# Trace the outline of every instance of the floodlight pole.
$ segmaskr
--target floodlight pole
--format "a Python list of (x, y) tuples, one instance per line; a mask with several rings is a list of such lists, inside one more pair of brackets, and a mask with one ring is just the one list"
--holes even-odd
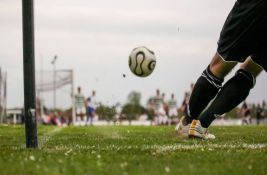
[(35, 96), (36, 98), (35, 89), (35, 67), (34, 44), (34, 13), (33, 0), (22, 0), (22, 4), (23, 32), (23, 62), (24, 84), (24, 107), (25, 123), (26, 143), (26, 147), (29, 148), (37, 148), (38, 146), (37, 134), (36, 115), (36, 101)]

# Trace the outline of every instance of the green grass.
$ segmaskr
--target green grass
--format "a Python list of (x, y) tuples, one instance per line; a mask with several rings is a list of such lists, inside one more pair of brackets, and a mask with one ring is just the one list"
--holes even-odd
[(25, 148), (25, 140), (24, 127), (20, 126), (0, 126), (0, 175), (27, 174), (35, 174), (53, 175), (60, 174), (87, 174), (126, 175), (135, 174), (139, 175), (148, 174), (158, 175), (169, 174), (206, 174), (214, 174), (218, 175), (223, 174), (266, 174), (267, 170), (267, 126), (258, 126), (212, 127), (211, 131), (217, 136), (216, 140), (211, 141), (193, 140), (183, 140), (176, 138), (173, 127), (145, 127), (141, 126), (137, 127), (132, 126), (80, 127), (72, 127), (62, 128), (42, 126), (38, 127), (39, 144), (39, 148), (34, 150)]

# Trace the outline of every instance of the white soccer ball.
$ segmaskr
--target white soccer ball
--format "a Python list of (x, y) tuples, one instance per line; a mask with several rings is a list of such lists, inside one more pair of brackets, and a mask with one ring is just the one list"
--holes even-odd
[(146, 77), (152, 73), (155, 67), (156, 63), (156, 58), (154, 52), (143, 46), (142, 47), (138, 47), (132, 50), (129, 57), (129, 67), (132, 72), (133, 73), (138, 76), (141, 77)]

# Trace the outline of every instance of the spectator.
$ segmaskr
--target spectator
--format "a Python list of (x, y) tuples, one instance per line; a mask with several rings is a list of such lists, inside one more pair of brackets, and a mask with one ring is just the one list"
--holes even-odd
[(260, 104), (258, 102), (256, 109), (256, 117), (257, 125), (259, 125), (261, 120), (263, 119), (264, 115), (264, 111)]
[(171, 98), (168, 102), (168, 110), (169, 124), (171, 124), (172, 120), (176, 117), (178, 116), (177, 107), (177, 102), (175, 98), (174, 99), (174, 94), (171, 94)]
[(248, 106), (246, 102), (244, 102), (241, 108), (241, 115), (242, 125), (247, 124), (245, 125), (251, 124), (251, 111)]

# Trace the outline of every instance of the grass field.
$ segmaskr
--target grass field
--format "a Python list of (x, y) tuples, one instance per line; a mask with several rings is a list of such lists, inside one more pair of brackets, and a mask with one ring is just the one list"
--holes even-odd
[(216, 140), (211, 141), (193, 140), (182, 140), (176, 138), (173, 127), (116, 126), (94, 127), (72, 127), (62, 128), (43, 126), (38, 127), (39, 144), (39, 148), (35, 150), (25, 149), (24, 141), (25, 143), (24, 127), (20, 126), (0, 126), (0, 175), (27, 174), (35, 174), (53, 175), (60, 174), (90, 174), (125, 175), (136, 174), (141, 175), (151, 174), (155, 175), (170, 174), (206, 174), (225, 174), (267, 174), (267, 126), (244, 126), (212, 127), (211, 130), (217, 136)]

